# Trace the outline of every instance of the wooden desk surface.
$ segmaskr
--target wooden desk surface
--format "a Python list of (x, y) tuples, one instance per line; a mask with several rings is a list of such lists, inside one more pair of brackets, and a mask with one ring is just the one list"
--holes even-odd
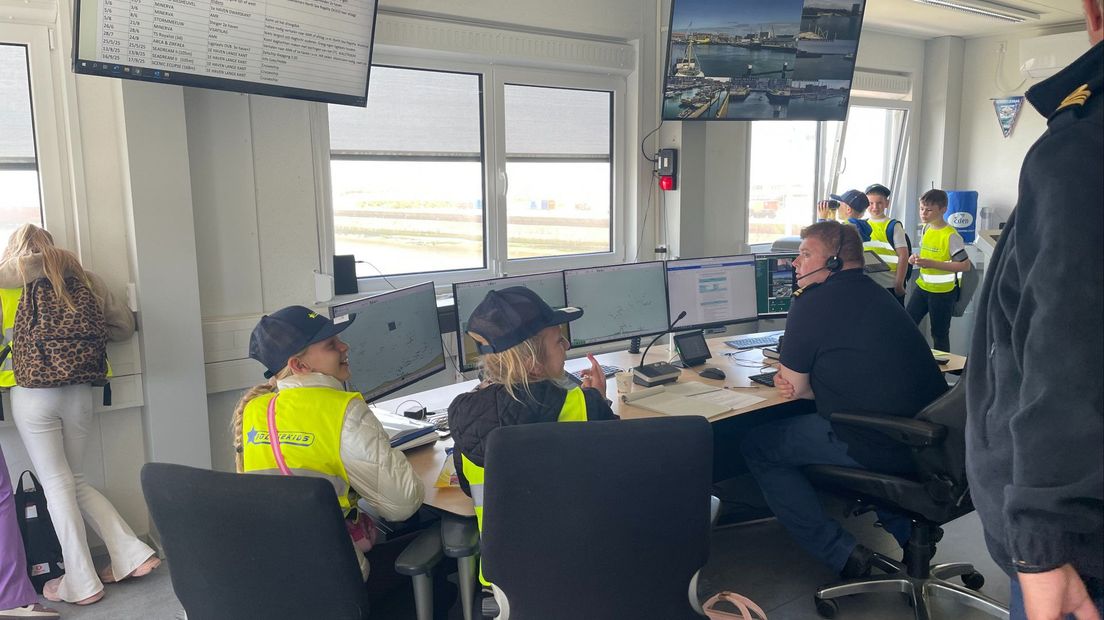
[[(766, 372), (765, 366), (773, 366), (778, 362), (763, 357), (760, 349), (736, 350), (723, 343), (732, 336), (708, 339), (708, 344), (713, 356), (705, 365), (692, 369), (684, 369), (680, 380), (701, 382), (764, 398), (762, 402), (714, 417), (713, 422), (787, 402), (774, 389), (751, 382), (749, 376)], [(454, 445), (451, 438), (407, 451), (407, 456), (426, 489), (425, 505), (466, 517), (474, 515), (471, 499), (458, 488), (436, 488), (435, 483), (446, 458), (452, 458), (445, 452)], [(392, 410), (404, 401), (416, 399), (430, 411), (445, 409), (457, 395), (474, 389), (479, 381), (471, 380), (377, 403), (377, 407)], [(606, 395), (613, 401), (613, 411), (624, 419), (656, 417), (660, 414), (622, 403), (617, 392), (615, 378), (607, 379)], [(624, 351), (595, 355), (600, 363), (628, 369), (640, 363), (640, 354), (631, 355)], [(656, 345), (648, 354), (646, 361), (652, 362), (669, 359), (670, 354), (667, 345)], [(945, 373), (964, 369), (966, 357), (952, 354), (949, 362), (940, 367)], [(699, 377), (697, 372), (706, 367), (721, 368), (726, 374), (725, 380), (712, 380)], [(565, 367), (568, 372), (579, 370), (590, 366), (585, 357), (568, 360)], [(634, 385), (633, 389), (643, 389)]]

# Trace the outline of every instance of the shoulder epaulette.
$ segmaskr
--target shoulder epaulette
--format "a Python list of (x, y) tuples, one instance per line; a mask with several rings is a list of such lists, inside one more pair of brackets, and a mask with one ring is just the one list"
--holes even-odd
[(1083, 106), (1092, 95), (1092, 91), (1090, 91), (1087, 83), (1080, 86), (1069, 94), (1061, 103), (1056, 110), (1056, 112), (1069, 107), (1078, 106)]
[(812, 283), (808, 285), (797, 289), (792, 292), (792, 297), (796, 298), (800, 296), (805, 292), (814, 288), (820, 285), (820, 283)]

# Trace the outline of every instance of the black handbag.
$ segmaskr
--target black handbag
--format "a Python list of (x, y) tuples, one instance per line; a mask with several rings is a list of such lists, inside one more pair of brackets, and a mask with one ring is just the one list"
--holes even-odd
[[(20, 531), (24, 545), (29, 576), (36, 591), (41, 593), (46, 582), (65, 575), (62, 552), (47, 506), (46, 498), (39, 482), (33, 473), (28, 470), (21, 474), (15, 495), (16, 513)], [(31, 483), (29, 487), (24, 482), (29, 475)]]

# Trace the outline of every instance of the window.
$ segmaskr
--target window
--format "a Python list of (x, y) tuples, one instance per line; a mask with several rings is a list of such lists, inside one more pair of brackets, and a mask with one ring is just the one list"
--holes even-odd
[(818, 127), (816, 121), (785, 121), (751, 122), (751, 148), (753, 155), (750, 159), (748, 225), (747, 244), (769, 243), (780, 237), (798, 235), (802, 228), (812, 223), (815, 216), (815, 207)]
[(504, 88), (507, 192), (507, 259), (513, 259), (605, 252), (612, 250), (612, 181), (611, 133), (612, 93), (506, 84)]
[(905, 125), (906, 110), (894, 109), (852, 106), (846, 124), (846, 132), (835, 185), (835, 194), (852, 189), (864, 189), (875, 182), (892, 188), (896, 177), (895, 172), (899, 148)]
[(25, 223), (43, 224), (42, 207), (32, 113), (28, 56), (27, 47), (23, 45), (0, 43), (0, 185), (3, 189), (0, 193), (0, 244), (4, 243), (14, 230)]
[(372, 68), (367, 109), (329, 105), (331, 180), (335, 254), (354, 254), (358, 259), (357, 277), (449, 270), (481, 268), (485, 266), (484, 185), (482, 137), (482, 79), (480, 75), (376, 66)]
[(539, 271), (616, 261), (618, 248), (615, 149), (617, 93), (624, 84), (607, 78), (500, 66), (432, 69), (377, 65), (372, 68), (367, 109), (329, 105), (330, 168), (335, 254), (354, 254), (358, 261), (357, 277), (398, 276), (401, 284), (421, 280), (430, 272), (438, 283), (489, 276)]

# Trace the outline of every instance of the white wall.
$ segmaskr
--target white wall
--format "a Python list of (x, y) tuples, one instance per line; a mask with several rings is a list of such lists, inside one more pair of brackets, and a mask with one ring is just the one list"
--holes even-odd
[[(1016, 200), (1020, 167), (1029, 147), (1045, 130), (1047, 121), (1026, 102), (1011, 137), (1003, 138), (991, 99), (1022, 94), (1039, 80), (1024, 80), (1019, 71), (1019, 41), (1027, 37), (1083, 29), (1082, 25), (1053, 30), (1026, 30), (1016, 34), (967, 40), (965, 45), (961, 110), (961, 131), (958, 143), (958, 189), (970, 189), (979, 191), (979, 208), (990, 207), (1003, 222), (1009, 216)], [(1006, 57), (998, 74), (1001, 44), (1007, 44)], [(1086, 35), (1084, 50), (1090, 48)]]

